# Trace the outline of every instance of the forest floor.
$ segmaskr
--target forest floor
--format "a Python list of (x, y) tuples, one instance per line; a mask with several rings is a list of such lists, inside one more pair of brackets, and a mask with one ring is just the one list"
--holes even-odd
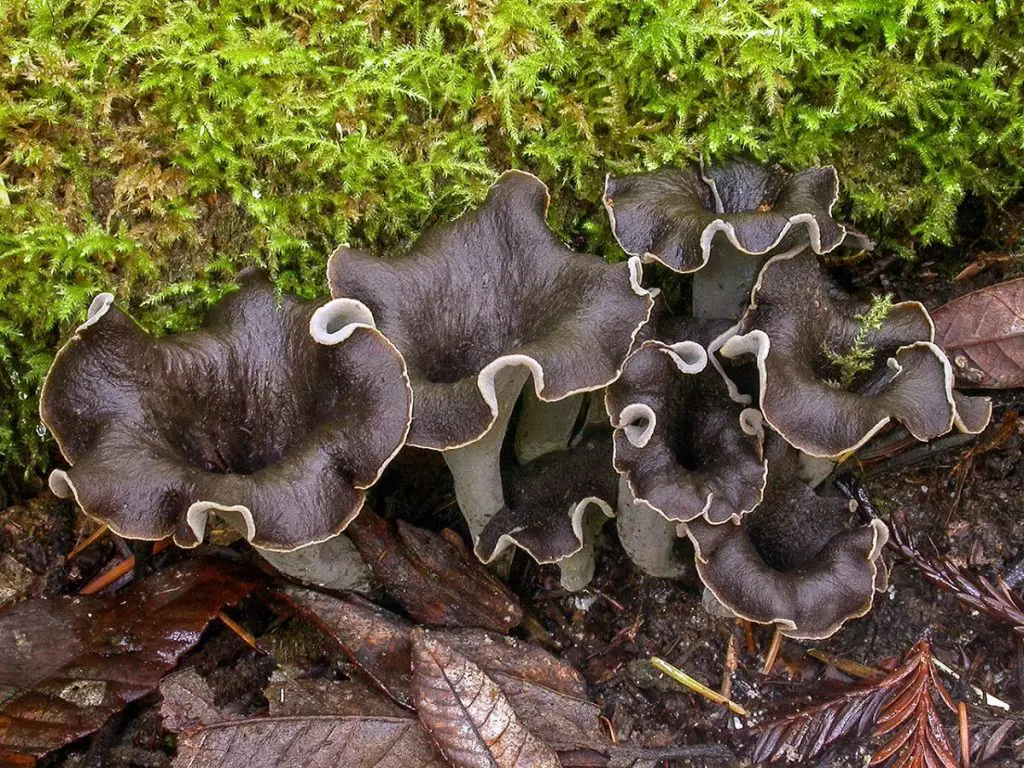
[[(885, 556), (891, 566), (890, 588), (877, 596), (873, 610), (823, 642), (783, 640), (777, 662), (767, 675), (763, 670), (773, 631), (759, 626), (746, 631), (736, 620), (712, 617), (702, 606), (702, 590), (695, 574), (673, 581), (646, 577), (633, 566), (615, 541), (614, 524), (606, 527), (593, 584), (575, 595), (559, 587), (557, 568), (517, 560), (509, 582), (530, 620), (515, 632), (555, 653), (581, 670), (614, 738), (653, 748), (709, 743), (728, 745), (740, 766), (749, 760), (758, 725), (821, 696), (851, 678), (807, 652), (814, 648), (869, 667), (905, 655), (921, 638), (930, 641), (935, 657), (964, 676), (942, 678), (954, 699), (977, 704), (972, 727), (983, 728), (987, 711), (996, 723), (1024, 712), (1024, 649), (1013, 627), (978, 614), (925, 579), (919, 567), (892, 551)], [(1024, 586), (1024, 391), (992, 392), (995, 406), (990, 428), (973, 442), (941, 440), (927, 449), (912, 445), (868, 465), (851, 467), (865, 493), (882, 517), (902, 516), (920, 551), (987, 578)], [(276, 665), (285, 663), (297, 676), (345, 677), (351, 665), (299, 621), (278, 622), (261, 602), (248, 597), (231, 614), (263, 643), (255, 650), (217, 621), (178, 666), (195, 668), (209, 683), (219, 704), (240, 715), (266, 712), (265, 688)], [(44, 494), (0, 513), (0, 584), (26, 596), (70, 595), (129, 551), (108, 535), (67, 563), (67, 552), (96, 528), (67, 504)], [(1021, 275), (1022, 259), (992, 260), (993, 234), (984, 237), (920, 254), (916, 261), (878, 258), (842, 268), (837, 275), (856, 290), (918, 300), (931, 309), (972, 290)], [(170, 766), (175, 740), (162, 726), (158, 692), (136, 701), (100, 731), (43, 760), (42, 766)], [(435, 456), (419, 452), (399, 461), (382, 482), (375, 504), (382, 515), (400, 510), (414, 523), (434, 528), (458, 524), (443, 463)], [(753, 713), (743, 719), (652, 671), (650, 657), (660, 656), (717, 691), (725, 677), (731, 678), (731, 698)], [(860, 766), (880, 742), (869, 735), (844, 739), (807, 765)], [(989, 766), (1024, 763), (1024, 723), (1016, 723)], [(172, 548), (147, 562), (149, 570), (159, 570), (183, 555)], [(988, 265), (970, 279), (954, 281), (953, 276), (979, 258)], [(388, 489), (398, 487), (401, 472), (414, 478), (398, 500), (385, 498)], [(980, 702), (978, 689), (1009, 705), (1011, 714)], [(1020, 206), (1000, 226), (1014, 227), (1024, 221)], [(729, 645), (736, 651), (735, 671), (725, 670)], [(956, 715), (941, 713), (954, 741)], [(446, 508), (446, 518), (426, 513)], [(124, 588), (124, 578), (109, 589)]]

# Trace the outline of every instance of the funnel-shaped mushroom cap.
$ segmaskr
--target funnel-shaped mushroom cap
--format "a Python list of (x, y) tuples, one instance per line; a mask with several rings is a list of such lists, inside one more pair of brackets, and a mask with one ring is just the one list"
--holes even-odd
[(854, 502), (819, 497), (796, 477), (799, 455), (780, 439), (769, 439), (769, 482), (762, 504), (737, 524), (711, 525), (701, 518), (685, 524), (687, 534), (695, 546), (698, 574), (714, 596), (735, 614), (750, 621), (776, 624), (787, 636), (816, 639), (832, 635), (847, 619), (865, 615), (871, 608), (874, 592), (886, 588), (887, 573), (879, 557), (889, 535), (884, 523), (875, 519), (869, 526), (852, 523)]
[(489, 430), (499, 413), (494, 378), (506, 367), (527, 367), (540, 400), (557, 401), (577, 392), (599, 389), (617, 377), (634, 335), (650, 313), (652, 298), (640, 285), (640, 261), (610, 265), (595, 256), (575, 253), (562, 244), (545, 224), (548, 190), (537, 178), (523, 172), (509, 171), (495, 183), (482, 206), (447, 225), (439, 225), (423, 235), (404, 258), (386, 261), (341, 246), (330, 259), (328, 274), (333, 295), (355, 298), (369, 306), (380, 328), (405, 356), (415, 394), (414, 419), (409, 444), (443, 450), (474, 442)]
[[(721, 355), (734, 360), (753, 354), (759, 370), (760, 408), (766, 422), (791, 444), (814, 457), (838, 457), (858, 447), (893, 418), (900, 422), (919, 440), (928, 440), (950, 431), (955, 420), (951, 366), (943, 353), (931, 342), (933, 327), (925, 309), (917, 302), (897, 303), (873, 329), (864, 323), (868, 306), (843, 294), (824, 273), (814, 256), (806, 251), (794, 257), (776, 257), (766, 264), (754, 289), (751, 304), (732, 337), (721, 346)], [(844, 371), (835, 359), (857, 348), (868, 353), (869, 365), (843, 386)]]
[(485, 527), (476, 546), (478, 557), (489, 563), (512, 544), (522, 548), (538, 563), (556, 563), (578, 553), (585, 545), (586, 514), (593, 511), (598, 517), (612, 517), (617, 494), (618, 476), (612, 468), (610, 432), (606, 429), (591, 431), (577, 444), (564, 450), (548, 453), (526, 464), (504, 467), (502, 475), (506, 505)]
[(729, 400), (727, 389), (719, 376), (707, 366), (708, 356), (698, 343), (685, 341), (669, 345), (659, 341), (646, 341), (628, 358), (621, 377), (606, 390), (606, 406), (615, 429), (615, 467), (626, 479), (634, 497), (657, 510), (670, 521), (687, 521), (702, 515), (713, 524), (738, 519), (760, 503), (765, 484), (767, 468), (762, 456), (760, 415), (752, 409), (744, 409)]
[(832, 217), (832, 208), (838, 197), (838, 176), (832, 166), (789, 173), (776, 166), (765, 166), (746, 160), (736, 160), (714, 168), (665, 169), (606, 179), (604, 201), (618, 242), (626, 253), (643, 257), (643, 261), (657, 261), (678, 272), (693, 272), (707, 265), (715, 239), (727, 240), (736, 250), (749, 255), (764, 255), (808, 242), (817, 254), (831, 251), (843, 241), (846, 229)]
[(74, 495), (81, 508), (127, 538), (156, 540), (173, 534), (180, 546), (195, 546), (202, 538), (210, 511), (240, 520), (248, 539), (257, 547), (285, 551), (336, 536), (360, 510), (365, 493), (404, 442), (411, 416), (411, 393), (401, 355), (375, 328), (368, 308), (350, 299), (315, 304), (277, 295), (267, 280), (248, 273), (241, 290), (226, 297), (212, 310), (202, 330), (153, 339), (115, 306), (111, 294), (103, 294), (91, 307), (88, 319), (58, 354), (41, 392), (41, 415), (72, 468), (53, 472), (50, 485), (60, 495)]

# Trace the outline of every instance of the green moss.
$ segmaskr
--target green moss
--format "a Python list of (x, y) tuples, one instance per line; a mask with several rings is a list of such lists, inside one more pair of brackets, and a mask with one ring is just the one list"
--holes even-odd
[(184, 329), (225, 289), (240, 266), (256, 262), (270, 268), (280, 286), (309, 295), (325, 293), (325, 257), (339, 241), (381, 249), (398, 248), (433, 220), (453, 215), (480, 198), (497, 171), (512, 166), (530, 168), (553, 186), (558, 204), (552, 223), (569, 242), (617, 258), (598, 202), (603, 175), (742, 152), (795, 166), (834, 162), (845, 180), (848, 212), (864, 230), (894, 227), (922, 242), (948, 238), (956, 206), (967, 190), (1000, 201), (1020, 186), (1024, 137), (1020, 43), (1024, 36), (1020, 2), (846, 0), (838, 3), (671, 0), (543, 0), (361, 1), (3, 0), (0, 16), (0, 171), (10, 204), (0, 195), (0, 443), (4, 464), (36, 472), (47, 463), (48, 441), (37, 433), (35, 395), (55, 348), (82, 316), (91, 294), (111, 288), (150, 330)]
[(873, 297), (871, 304), (865, 312), (855, 316), (858, 325), (858, 329), (852, 344), (845, 350), (837, 350), (826, 347), (822, 350), (827, 360), (839, 370), (839, 380), (827, 382), (837, 389), (847, 390), (852, 386), (857, 376), (873, 369), (875, 364), (876, 349), (869, 344), (868, 338), (871, 334), (879, 330), (894, 306), (892, 294)]

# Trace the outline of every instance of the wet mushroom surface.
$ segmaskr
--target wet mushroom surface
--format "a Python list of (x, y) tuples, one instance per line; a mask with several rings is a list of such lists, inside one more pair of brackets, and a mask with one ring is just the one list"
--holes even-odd
[(71, 467), (53, 471), (51, 487), (126, 538), (156, 540), (173, 534), (180, 547), (201, 543), (210, 512), (230, 517), (254, 546), (284, 551), (329, 539), (340, 532), (362, 506), (365, 492), (404, 443), (409, 425), (412, 399), (403, 361), (395, 348), (374, 328), (369, 311), (357, 302), (307, 302), (281, 295), (259, 273), (243, 276), (241, 290), (227, 296), (210, 312), (204, 329), (154, 339), (118, 308), (108, 293), (93, 303), (87, 320), (60, 352), (43, 389), (40, 412)]

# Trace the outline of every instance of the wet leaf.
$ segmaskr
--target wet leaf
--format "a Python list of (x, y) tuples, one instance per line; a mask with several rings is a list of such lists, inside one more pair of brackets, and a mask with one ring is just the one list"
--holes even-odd
[(499, 768), (559, 768), (560, 763), (555, 751), (528, 730), (501, 689), (480, 667), (427, 631), (418, 628), (412, 632), (413, 689), (418, 716), (446, 757), (457, 768), (492, 766)]
[(958, 386), (966, 388), (990, 388), (999, 389), (1024, 387), (1024, 277), (980, 289), (954, 300), (931, 313), (935, 326), (935, 342), (944, 349), (951, 361)]
[(105, 604), (100, 598), (77, 597), (66, 599), (40, 599), (23, 601), (0, 613), (0, 683), (0, 704), (22, 691), (31, 688), (72, 660), (81, 651), (85, 634), (91, 621), (90, 614), (102, 609)]
[(522, 611), (515, 596), (486, 569), (453, 532), (433, 533), (399, 521), (396, 528), (365, 509), (346, 530), (365, 561), (390, 594), (417, 622), (445, 626), (480, 627), (506, 633), (522, 621)]
[(405, 620), (369, 602), (355, 596), (337, 597), (298, 587), (288, 587), (279, 593), (300, 615), (335, 641), (346, 656), (366, 675), (370, 682), (404, 707), (412, 708), (410, 656), (411, 652), (409, 635), (412, 625)]
[(191, 731), (225, 720), (225, 715), (215, 706), (214, 695), (207, 682), (193, 669), (186, 669), (168, 676), (159, 684), (159, 690), (162, 697), (160, 712), (164, 728), (175, 733)]
[(284, 679), (276, 681), (272, 679), (265, 692), (269, 705), (269, 715), (275, 717), (331, 714), (337, 716), (360, 716), (398, 718), (411, 717), (410, 713), (400, 707), (391, 700), (358, 681), (352, 680), (341, 681), (323, 678), (309, 679)]
[(430, 738), (414, 718), (309, 716), (297, 717), (259, 718), (218, 723), (179, 738), (178, 753), (173, 765), (179, 768), (278, 768), (282, 766), (299, 766), (306, 768), (444, 768), (446, 764), (438, 753)]
[[(208, 623), (223, 606), (237, 602), (254, 590), (258, 580), (251, 572), (226, 562), (195, 558), (186, 560), (159, 573), (124, 594), (118, 594), (103, 603), (104, 609), (94, 612), (79, 640), (81, 645), (73, 658), (29, 688), (0, 705), (0, 742), (10, 753), (40, 757), (99, 729), (114, 714), (133, 701), (155, 690), (162, 676), (174, 667), (181, 655), (195, 646)], [(8, 756), (0, 752), (0, 766)]]

